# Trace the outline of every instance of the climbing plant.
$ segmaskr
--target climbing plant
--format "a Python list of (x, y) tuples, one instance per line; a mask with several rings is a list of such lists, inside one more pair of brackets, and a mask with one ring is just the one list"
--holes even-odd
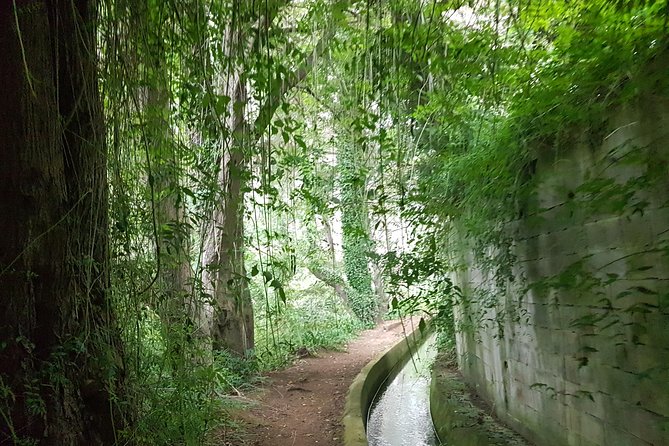
[[(629, 260), (633, 276), (650, 271), (641, 254), (668, 256), (666, 239), (653, 240), (642, 253), (625, 254), (611, 264), (593, 266), (586, 253), (559, 272), (530, 283), (519, 272), (514, 233), (518, 226), (612, 214), (629, 220), (649, 211), (648, 194), (665, 188), (666, 166), (651, 144), (635, 147), (623, 143), (610, 150), (579, 184), (568, 190), (560, 218), (540, 206), (535, 174), (541, 163), (557, 162), (579, 143), (595, 149), (622, 129), (609, 129), (610, 113), (646, 98), (667, 97), (668, 3), (660, 0), (488, 1), (237, 0), (181, 1), (100, 0), (76, 2), (10, 2), (0, 8), (0, 34), (11, 60), (0, 69), (12, 87), (3, 103), (11, 119), (2, 120), (7, 150), (31, 144), (29, 165), (18, 155), (7, 159), (7, 213), (16, 242), (8, 240), (0, 271), (10, 293), (0, 346), (1, 358), (20, 357), (20, 364), (0, 369), (0, 441), (25, 442), (52, 431), (60, 438), (91, 438), (99, 443), (198, 444), (206, 441), (219, 418), (224, 393), (237, 391), (256, 369), (285, 363), (301, 348), (337, 345), (383, 316), (389, 302), (392, 314), (426, 311), (452, 339), (454, 306), (477, 303), (483, 308), (471, 326), (527, 316), (501, 302), (507, 288), (551, 298), (564, 291), (603, 294), (598, 315), (573, 321), (574, 327), (628, 327), (634, 342), (644, 341), (643, 316), (667, 307), (665, 290), (633, 284), (604, 297), (628, 278), (614, 268)], [(465, 262), (476, 265), (491, 280), (472, 294), (453, 285)], [(59, 417), (72, 401), (92, 413), (72, 415), (82, 423), (66, 432)], [(52, 275), (63, 291), (51, 300), (33, 286)], [(636, 173), (620, 180), (606, 174), (622, 164), (637, 166)], [(37, 305), (34, 313), (11, 317), (19, 301)], [(648, 297), (648, 303), (628, 302), (629, 295)], [(586, 350), (579, 358), (584, 367), (594, 352)], [(4, 121), (21, 122), (23, 135)], [(32, 335), (50, 330), (48, 341)], [(88, 425), (86, 415), (101, 415)]]
[(372, 280), (368, 265), (373, 242), (369, 238), (368, 219), (368, 211), (366, 205), (366, 168), (357, 161), (355, 156), (356, 152), (355, 148), (343, 143), (338, 153), (339, 180), (341, 189), (343, 248), (344, 267), (347, 280), (353, 290), (349, 297), (352, 309), (357, 316), (366, 324), (372, 324), (378, 313), (378, 305), (372, 291)]

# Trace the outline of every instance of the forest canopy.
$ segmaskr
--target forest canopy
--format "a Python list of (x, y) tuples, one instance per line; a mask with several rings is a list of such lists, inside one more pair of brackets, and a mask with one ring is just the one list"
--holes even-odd
[(456, 267), (447, 250), (455, 228), (481, 246), (505, 246), (503, 223), (521, 217), (538, 152), (567, 150), (573, 134), (587, 130), (596, 135), (609, 109), (655, 95), (666, 96), (669, 2), (656, 0), (264, 0), (78, 0), (14, 1), (0, 5), (0, 47), (7, 49), (0, 70), (4, 92), (0, 100), (0, 270), (0, 444), (206, 444), (225, 422), (228, 397), (250, 382), (259, 369), (279, 367), (292, 359), (298, 350), (337, 346), (386, 317), (420, 312), (434, 319), (448, 345), (453, 346), (453, 302), (459, 292), (448, 274)]

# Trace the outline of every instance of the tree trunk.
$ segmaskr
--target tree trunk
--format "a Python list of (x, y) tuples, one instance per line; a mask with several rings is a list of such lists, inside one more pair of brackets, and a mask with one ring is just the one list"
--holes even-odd
[(247, 174), (246, 163), (242, 145), (246, 128), (243, 124), (244, 118), (244, 107), (240, 105), (246, 103), (246, 90), (241, 80), (235, 78), (235, 87), (232, 99), (233, 107), (231, 129), (236, 129), (228, 149), (224, 151), (221, 159), (218, 184), (222, 187), (220, 201), (220, 205), (216, 206), (205, 249), (205, 274), (203, 274), (203, 284), (213, 299), (211, 334), (214, 349), (219, 350), (224, 348), (241, 355), (254, 347), (253, 307), (244, 264), (243, 195), (242, 188)]
[(372, 291), (372, 277), (369, 270), (369, 255), (372, 250), (373, 242), (369, 235), (365, 188), (367, 179), (366, 168), (358, 165), (357, 147), (352, 143), (343, 143), (338, 151), (338, 166), (342, 200), (341, 212), (342, 216), (342, 239), (344, 267), (348, 283), (354, 291), (350, 296), (351, 308), (360, 320), (372, 326), (378, 315), (378, 303)]
[[(332, 229), (329, 221), (326, 216), (320, 216), (328, 249), (328, 257), (325, 262), (322, 262), (322, 256), (316, 254), (308, 263), (307, 267), (313, 276), (325, 284), (333, 288), (334, 292), (350, 310), (349, 288), (343, 277), (336, 272), (337, 267), (334, 240)], [(314, 237), (309, 236), (310, 250), (313, 254), (322, 252), (322, 246), (319, 247)], [(314, 231), (318, 235), (318, 219), (314, 218)], [(329, 265), (324, 268), (323, 264)]]
[(328, 251), (333, 267), (336, 265), (336, 255), (334, 239), (332, 227), (329, 220), (326, 216), (322, 216), (321, 218), (324, 226), (326, 239), (328, 246)]
[(122, 351), (112, 309), (107, 295), (108, 281), (106, 158), (105, 139), (96, 73), (95, 4), (89, 1), (55, 0), (50, 2), (5, 2), (0, 6), (0, 46), (4, 51), (0, 74), (3, 93), (0, 97), (0, 250), (0, 340), (0, 440), (18, 444), (21, 440), (57, 445), (112, 444), (120, 417), (112, 402), (112, 395), (120, 395), (123, 383)]
[(382, 269), (375, 261), (371, 262), (372, 277), (375, 293), (377, 298), (378, 306), (377, 322), (381, 321), (384, 315), (388, 313), (389, 308), (388, 297), (385, 288), (385, 283)]
[(148, 142), (152, 156), (151, 170), (147, 173), (153, 178), (153, 189), (157, 235), (157, 251), (159, 270), (156, 308), (163, 324), (167, 349), (174, 361), (183, 351), (184, 343), (188, 341), (184, 327), (190, 314), (190, 306), (189, 297), (193, 295), (189, 250), (189, 232), (185, 217), (185, 207), (180, 189), (181, 173), (177, 152), (167, 119), (170, 104), (168, 83), (165, 73), (161, 72), (162, 64), (158, 61), (152, 86), (148, 89), (146, 115)]
[[(212, 296), (213, 302), (200, 306), (202, 317), (212, 319), (212, 324), (201, 328), (210, 331), (215, 349), (226, 348), (242, 355), (254, 346), (253, 307), (244, 262), (244, 233), (243, 228), (244, 184), (247, 174), (249, 153), (244, 153), (244, 146), (254, 147), (269, 124), (275, 112), (282, 102), (287, 92), (305, 79), (334, 34), (331, 30), (323, 36), (311, 53), (287, 78), (278, 82), (278, 88), (268, 92), (269, 97), (261, 104), (255, 123), (246, 122), (245, 105), (248, 99), (243, 71), (249, 53), (259, 41), (255, 38), (267, 35), (268, 28), (281, 8), (289, 2), (282, 0), (260, 7), (261, 12), (256, 23), (244, 22), (244, 17), (254, 17), (255, 3), (239, 3), (240, 8), (237, 12), (239, 22), (232, 22), (226, 33), (226, 41), (223, 45), (226, 56), (231, 58), (230, 70), (223, 89), (225, 94), (231, 98), (227, 130), (232, 132), (231, 143), (221, 156), (219, 181), (222, 191), (221, 203), (213, 212), (212, 225), (207, 229), (203, 278), (203, 288)], [(341, 11), (349, 4), (350, 0), (340, 0), (331, 6), (332, 12)], [(259, 27), (254, 37), (248, 30)]]
[(312, 275), (327, 285), (333, 288), (335, 293), (342, 301), (345, 305), (349, 306), (349, 299), (345, 284), (343, 279), (334, 273), (316, 265), (309, 265), (308, 268)]

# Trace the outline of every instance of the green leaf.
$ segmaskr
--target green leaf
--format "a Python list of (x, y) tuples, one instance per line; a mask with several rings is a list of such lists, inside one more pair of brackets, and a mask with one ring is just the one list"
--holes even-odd
[(263, 273), (266, 283), (272, 280), (273, 276), (271, 272), (267, 270), (263, 271)]
[(299, 136), (295, 135), (293, 138), (296, 144), (303, 149), (306, 150), (307, 148), (306, 144), (303, 139)]

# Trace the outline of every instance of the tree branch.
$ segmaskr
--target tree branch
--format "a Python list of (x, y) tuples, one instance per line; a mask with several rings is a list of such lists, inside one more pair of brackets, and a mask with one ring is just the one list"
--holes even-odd
[[(319, 40), (315, 47), (295, 71), (280, 81), (280, 84), (277, 89), (271, 91), (266, 101), (261, 105), (258, 116), (251, 127), (246, 129), (249, 135), (252, 135), (252, 140), (257, 141), (267, 128), (278, 107), (280, 106), (288, 92), (304, 80), (311, 72), (319, 59), (328, 47), (335, 34), (335, 27), (331, 26)], [(333, 16), (337, 16), (336, 12), (340, 12), (347, 8), (354, 0), (340, 0), (333, 5), (331, 11)], [(239, 125), (249, 125), (246, 121)], [(243, 128), (235, 128), (235, 131), (239, 131)]]

